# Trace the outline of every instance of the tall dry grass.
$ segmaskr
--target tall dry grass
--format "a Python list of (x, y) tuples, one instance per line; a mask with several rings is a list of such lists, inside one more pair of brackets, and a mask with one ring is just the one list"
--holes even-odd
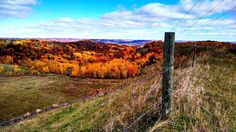
[[(106, 123), (105, 122), (104, 129), (107, 131), (121, 131), (125, 130), (130, 131), (144, 131), (153, 126), (156, 121), (160, 119), (161, 99), (161, 87), (162, 89), (161, 80), (161, 74), (154, 76), (150, 76), (144, 80), (140, 80), (135, 83), (129, 86), (128, 90), (124, 91), (124, 93), (120, 93), (116, 95), (109, 99), (109, 109), (111, 109), (109, 114), (110, 116)], [(188, 103), (196, 102), (196, 105), (201, 103), (201, 95), (204, 91), (203, 87), (200, 85), (197, 87), (194, 86), (193, 82), (195, 78), (192, 75), (194, 68), (184, 68), (175, 70), (175, 87), (172, 99), (172, 108), (177, 108), (171, 111), (182, 111), (187, 109), (183, 104), (187, 102)]]
[(221, 57), (212, 56), (202, 60), (201, 63), (197, 64), (194, 68), (189, 68), (176, 71), (175, 82), (175, 89), (173, 94), (172, 103), (172, 107), (171, 114), (169, 119), (165, 121), (158, 122), (149, 130), (150, 132), (157, 131), (170, 131), (203, 132), (214, 131), (227, 132), (236, 131), (236, 126), (235, 122), (236, 116), (235, 110), (236, 112), (236, 96), (235, 92), (236, 88), (236, 79), (234, 74), (236, 74), (236, 69), (235, 56), (229, 55), (227, 58)]

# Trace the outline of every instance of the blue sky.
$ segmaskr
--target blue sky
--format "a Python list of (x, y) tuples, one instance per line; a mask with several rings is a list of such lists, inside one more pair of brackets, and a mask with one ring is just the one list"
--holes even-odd
[[(176, 31), (176, 39), (181, 40), (208, 40), (231, 41), (236, 41), (236, 8), (236, 0), (207, 0), (179, 0), (99, 0), (19, 0), (0, 0), (0, 37), (43, 38), (81, 38), (122, 39), (148, 39), (159, 40), (163, 39), (164, 32), (169, 31)], [(188, 15), (185, 14), (194, 6), (194, 7)], [(223, 16), (221, 15), (230, 10), (230, 12)], [(188, 28), (195, 23), (196, 23), (192, 28)], [(216, 19), (220, 16), (222, 16), (220, 19)], [(211, 12), (208, 11), (214, 8)], [(174, 28), (173, 28), (176, 24), (178, 25)], [(199, 22), (199, 18), (202, 18)]]

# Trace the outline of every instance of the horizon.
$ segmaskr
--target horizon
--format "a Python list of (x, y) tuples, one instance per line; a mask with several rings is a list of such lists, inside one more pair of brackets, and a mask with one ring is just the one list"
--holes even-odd
[[(158, 39), (160, 40), (144, 39), (97, 39), (89, 38), (85, 39), (81, 38), (4, 38), (0, 37), (0, 39), (4, 39), (17, 40), (41, 40), (50, 41), (67, 42), (74, 42), (78, 41), (91, 40), (97, 42), (102, 42), (106, 43), (110, 41), (108, 40), (115, 41), (113, 42), (117, 44), (121, 44), (124, 43), (125, 45), (125, 41), (128, 43), (132, 43), (132, 41), (146, 41), (144, 42), (139, 42), (141, 43), (145, 43), (149, 41), (149, 42), (152, 41), (160, 41), (164, 42), (164, 40)], [(174, 40), (177, 42), (204, 42), (208, 41), (223, 42), (227, 42), (231, 43), (236, 44), (236, 41), (225, 41), (209, 40)], [(122, 41), (122, 43), (118, 43), (118, 41)], [(68, 41), (63, 40), (61, 39), (67, 39)], [(103, 41), (100, 40), (105, 40)]]
[(96, 39), (112, 39), (147, 40), (163, 40), (164, 32), (172, 31), (176, 33), (176, 39), (179, 41), (203, 41), (210, 40), (214, 41), (235, 42), (236, 40), (236, 1), (232, 0), (220, 1), (222, 0), (172, 0), (168, 1), (162, 0), (147, 0), (143, 1), (131, 0), (104, 0), (78, 1), (70, 0), (66, 1), (60, 0), (2, 0), (0, 3), (0, 38), (61, 38)]

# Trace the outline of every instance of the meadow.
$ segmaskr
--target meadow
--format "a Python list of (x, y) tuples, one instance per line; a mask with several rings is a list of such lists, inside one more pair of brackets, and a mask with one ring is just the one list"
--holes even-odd
[(0, 90), (0, 94), (1, 98), (0, 101), (0, 120), (5, 120), (25, 114), (28, 112), (33, 112), (37, 109), (47, 108), (47, 107), (58, 104), (66, 103), (73, 100), (90, 96), (97, 94), (101, 92), (115, 90), (118, 85), (123, 81), (121, 80), (105, 80), (101, 79), (99, 80), (85, 79), (81, 79), (73, 78), (61, 75), (54, 75), (29, 76), (7, 77), (0, 78), (0, 84), (1, 82)]

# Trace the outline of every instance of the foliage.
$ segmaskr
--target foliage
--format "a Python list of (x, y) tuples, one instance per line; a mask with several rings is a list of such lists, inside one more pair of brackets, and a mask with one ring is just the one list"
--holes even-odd
[(152, 52), (142, 55), (138, 52), (136, 46), (130, 46), (111, 44), (107, 44), (97, 43), (89, 40), (74, 42), (67, 43), (57, 42), (53, 42), (34, 40), (12, 40), (7, 43), (3, 40), (0, 40), (1, 43), (0, 48), (0, 63), (5, 64), (12, 64), (29, 67), (30, 69), (45, 73), (53, 73), (71, 76), (73, 77), (92, 78), (124, 78), (133, 77), (139, 74), (140, 69), (144, 66), (152, 63), (156, 60), (158, 55), (154, 52)]
[[(0, 40), (0, 64), (12, 64), (20, 66), (25, 66), (30, 68), (30, 69), (45, 73), (53, 73), (71, 76), (73, 77), (92, 78), (124, 78), (133, 77), (139, 74), (141, 69), (146, 66), (157, 62), (161, 65), (163, 53), (163, 42), (159, 41), (154, 41), (146, 44), (142, 46), (131, 46), (121, 45), (106, 43), (98, 43), (93, 41), (87, 40), (75, 42), (56, 42), (52, 41), (32, 40)], [(186, 61), (182, 58), (189, 58), (195, 49), (196, 50), (196, 54), (200, 54), (208, 50), (217, 49), (235, 51), (236, 46), (228, 43), (222, 42), (211, 42), (207, 41), (203, 42), (192, 42), (176, 43), (175, 63), (181, 63), (181, 60)], [(192, 46), (197, 44), (197, 47)]]

